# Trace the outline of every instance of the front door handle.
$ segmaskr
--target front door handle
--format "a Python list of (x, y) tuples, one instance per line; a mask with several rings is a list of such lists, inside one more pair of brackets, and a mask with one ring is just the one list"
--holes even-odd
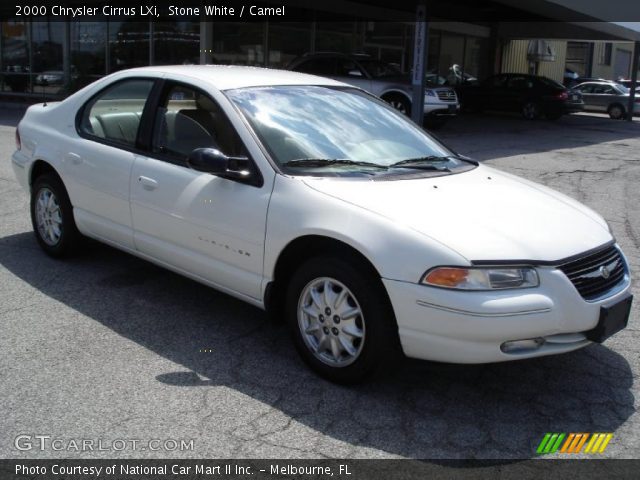
[(138, 182), (142, 185), (145, 190), (151, 191), (156, 189), (158, 185), (157, 181), (151, 178), (143, 176), (138, 177)]

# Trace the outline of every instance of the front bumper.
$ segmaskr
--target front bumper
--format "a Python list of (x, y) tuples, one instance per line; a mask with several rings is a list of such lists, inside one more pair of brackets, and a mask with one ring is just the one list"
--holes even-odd
[[(421, 359), (457, 363), (482, 363), (506, 361), (562, 353), (578, 349), (591, 343), (584, 333), (597, 326), (601, 307), (613, 305), (628, 295), (630, 284), (628, 273), (612, 295), (600, 301), (588, 302), (583, 299), (569, 280), (561, 271), (553, 267), (537, 268), (540, 279), (540, 287), (528, 289), (481, 292), (459, 291), (430, 287), (413, 283), (383, 279), (395, 312), (403, 351), (409, 357)], [(506, 342), (541, 338), (545, 341), (538, 348), (506, 353), (500, 347)]]
[(437, 116), (455, 116), (460, 112), (460, 107), (458, 103), (444, 103), (446, 102), (427, 103), (425, 101), (424, 108), (424, 115)]

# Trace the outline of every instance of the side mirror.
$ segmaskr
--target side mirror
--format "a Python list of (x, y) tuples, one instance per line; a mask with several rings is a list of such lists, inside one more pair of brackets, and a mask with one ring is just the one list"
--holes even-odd
[(248, 180), (251, 176), (249, 159), (246, 157), (229, 157), (217, 149), (209, 148), (197, 148), (188, 156), (187, 163), (189, 167), (195, 170), (212, 174), (221, 177), (239, 180)]

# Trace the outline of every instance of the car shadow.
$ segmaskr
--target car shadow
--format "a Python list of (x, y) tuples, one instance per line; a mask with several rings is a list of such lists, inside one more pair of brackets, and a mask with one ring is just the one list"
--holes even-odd
[(444, 129), (432, 133), (444, 143), (459, 153), (466, 155), (478, 161), (483, 161), (503, 157), (544, 152), (555, 150), (577, 148), (608, 142), (613, 145), (626, 146), (625, 139), (636, 138), (640, 135), (640, 121), (629, 122), (611, 119), (601, 114), (582, 113), (564, 116), (556, 121), (538, 120), (527, 120), (516, 114), (488, 112), (486, 113), (464, 113), (449, 122)]
[(595, 345), (570, 354), (518, 362), (482, 365), (453, 365), (407, 360), (392, 374), (358, 386), (345, 387), (332, 384), (315, 376), (298, 359), (282, 323), (270, 321), (261, 310), (115, 249), (93, 243), (78, 257), (63, 262), (48, 258), (38, 248), (31, 231), (0, 238), (0, 265), (32, 287), (156, 354), (184, 367), (157, 375), (158, 383), (186, 389), (210, 389), (215, 386), (226, 386), (278, 410), (286, 416), (333, 440), (405, 457), (425, 459), (454, 459), (471, 458), (524, 459), (535, 456), (535, 450), (545, 432), (613, 432), (634, 413), (633, 375), (626, 358), (604, 346)]

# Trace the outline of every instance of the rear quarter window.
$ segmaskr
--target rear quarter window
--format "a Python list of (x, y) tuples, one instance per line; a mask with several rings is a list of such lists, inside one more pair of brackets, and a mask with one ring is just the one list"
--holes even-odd
[(137, 136), (143, 111), (154, 83), (153, 79), (131, 79), (121, 81), (108, 87), (99, 93), (86, 103), (82, 110), (82, 114), (79, 128), (80, 132), (88, 136), (127, 146), (135, 146)]

